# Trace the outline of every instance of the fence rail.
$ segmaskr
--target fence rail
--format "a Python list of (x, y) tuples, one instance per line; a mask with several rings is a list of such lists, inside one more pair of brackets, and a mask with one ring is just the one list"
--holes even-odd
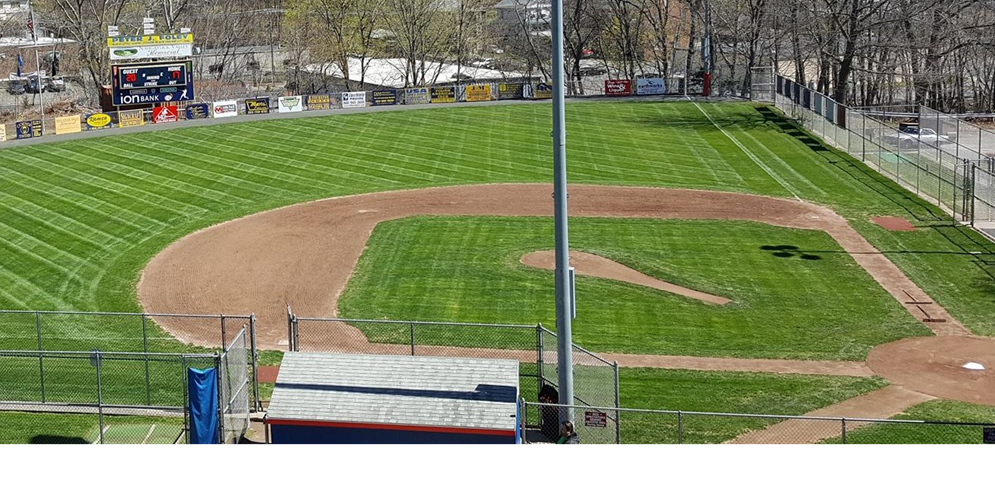
[[(776, 415), (642, 409), (535, 403), (522, 400), (522, 430), (525, 442), (556, 442), (555, 436), (547, 436), (535, 425), (528, 422), (536, 412), (554, 414), (562, 409), (571, 410), (575, 428), (582, 444), (710, 444), (725, 443), (780, 444), (836, 443), (851, 444), (979, 444), (984, 443), (988, 429), (995, 433), (995, 423), (835, 417), (792, 415)], [(621, 426), (621, 436), (616, 436), (613, 430)], [(622, 421), (613, 424), (613, 418)]]

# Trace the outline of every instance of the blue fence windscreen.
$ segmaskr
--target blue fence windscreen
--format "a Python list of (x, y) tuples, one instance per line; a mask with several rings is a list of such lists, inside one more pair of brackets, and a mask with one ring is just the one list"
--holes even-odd
[(188, 383), (190, 422), (190, 444), (219, 444), (218, 395), (217, 376), (215, 368), (198, 369), (188, 368)]

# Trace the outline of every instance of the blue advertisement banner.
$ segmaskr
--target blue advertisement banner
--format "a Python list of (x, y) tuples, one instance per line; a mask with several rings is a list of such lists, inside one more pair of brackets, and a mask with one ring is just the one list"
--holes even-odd
[(206, 119), (211, 117), (211, 109), (209, 105), (205, 103), (188, 105), (185, 110), (187, 120)]
[(398, 102), (397, 90), (381, 90), (372, 92), (372, 106), (381, 106), (396, 105)]
[(428, 88), (413, 88), (405, 90), (405, 104), (411, 105), (416, 104), (429, 104), (431, 101), (431, 96)]
[(15, 123), (16, 129), (16, 139), (28, 139), (43, 136), (43, 125), (41, 120), (30, 120), (28, 121), (23, 121)]

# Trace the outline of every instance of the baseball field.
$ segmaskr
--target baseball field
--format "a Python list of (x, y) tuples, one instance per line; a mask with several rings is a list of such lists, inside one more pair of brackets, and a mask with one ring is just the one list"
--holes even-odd
[[(965, 361), (995, 365), (995, 286), (995, 245), (852, 158), (819, 142), (766, 106), (742, 102), (597, 102), (567, 104), (572, 249), (597, 261), (579, 273), (574, 341), (621, 364), (621, 405), (635, 408), (867, 417), (923, 416), (991, 422), (995, 376), (956, 369)], [(275, 351), (286, 345), (286, 303), (307, 316), (553, 325), (552, 277), (541, 264), (525, 260), (553, 248), (549, 105), (533, 104), (382, 112), (216, 125), (0, 149), (0, 309), (33, 309), (258, 314), (261, 347)], [(774, 420), (713, 420), (694, 431), (692, 442), (762, 441), (777, 434)], [(138, 350), (133, 334), (105, 324), (47, 328), (69, 348), (76, 339), (99, 339), (103, 350)], [(23, 442), (42, 438), (39, 415), (0, 414), (0, 423), (25, 427), (0, 441)], [(180, 351), (205, 342), (198, 328), (177, 328), (158, 334)], [(651, 421), (629, 423), (630, 440), (664, 443)], [(25, 326), (0, 325), (0, 345), (17, 349)], [(887, 429), (868, 430), (863, 441), (898, 441)], [(905, 219), (913, 228), (894, 231), (879, 218)], [(351, 327), (341, 338), (362, 344), (368, 333)], [(817, 442), (823, 438), (802, 433), (792, 441)]]

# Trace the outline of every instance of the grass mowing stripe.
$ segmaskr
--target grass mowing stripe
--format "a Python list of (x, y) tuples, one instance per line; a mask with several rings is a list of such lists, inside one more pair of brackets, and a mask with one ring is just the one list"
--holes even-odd
[(772, 168), (776, 170), (786, 171), (788, 178), (793, 186), (798, 187), (797, 183), (801, 183), (804, 188), (815, 191), (821, 196), (826, 196), (825, 191), (818, 187), (806, 177), (802, 175), (783, 159), (768, 148), (751, 132), (739, 127), (737, 133), (748, 138), (749, 148), (755, 148), (767, 154), (765, 158), (773, 161), (775, 165)]

